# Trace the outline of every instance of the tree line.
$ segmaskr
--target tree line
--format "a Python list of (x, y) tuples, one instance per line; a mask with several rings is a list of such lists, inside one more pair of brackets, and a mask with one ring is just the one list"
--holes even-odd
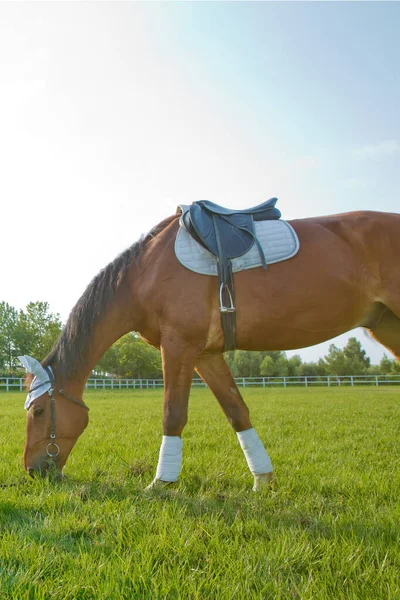
[(3, 301), (0, 305), (0, 375), (6, 376), (20, 371), (20, 364), (16, 356), (26, 354), (41, 359), (46, 356), (58, 338), (62, 330), (62, 324), (60, 316), (50, 312), (48, 302), (30, 302), (25, 309), (18, 310)]
[[(352, 336), (342, 350), (331, 343), (327, 355), (316, 362), (303, 362), (299, 354), (288, 358), (284, 351), (247, 351), (237, 350), (226, 354), (226, 360), (234, 377), (261, 377), (306, 376), (388, 374), (400, 374), (400, 366), (397, 361), (384, 355), (379, 365), (371, 365), (370, 360), (360, 342)], [(18, 310), (4, 302), (0, 302), (0, 376), (11, 376), (22, 377), (24, 373), (16, 356), (26, 354), (42, 360), (49, 353), (62, 331), (62, 322), (59, 314), (51, 312), (48, 302), (30, 302), (25, 309)], [(94, 369), (93, 376), (109, 375), (121, 378), (150, 379), (162, 377), (162, 364), (160, 351), (145, 343), (136, 332), (131, 332), (121, 338), (107, 350)]]

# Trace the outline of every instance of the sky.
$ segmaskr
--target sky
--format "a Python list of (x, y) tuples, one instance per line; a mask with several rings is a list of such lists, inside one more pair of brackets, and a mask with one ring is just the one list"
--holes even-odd
[[(0, 2), (0, 262), (0, 299), (19, 309), (31, 301), (43, 300), (65, 321), (74, 304), (97, 272), (161, 220), (174, 212), (177, 205), (205, 198), (233, 208), (249, 207), (275, 195), (284, 220), (363, 209), (400, 212), (400, 72), (400, 2), (166, 2)], [(375, 364), (388, 353), (359, 329), (328, 342), (296, 352), (307, 362), (325, 356), (331, 342), (342, 348), (350, 336), (356, 336)]]

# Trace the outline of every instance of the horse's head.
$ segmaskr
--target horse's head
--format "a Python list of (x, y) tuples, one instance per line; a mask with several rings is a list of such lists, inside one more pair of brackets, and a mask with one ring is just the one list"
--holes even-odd
[(48, 472), (60, 478), (62, 469), (76, 441), (88, 424), (88, 408), (81, 400), (69, 395), (57, 387), (57, 381), (51, 367), (42, 367), (40, 363), (31, 357), (18, 357), (28, 372), (26, 382), (28, 386), (28, 395), (25, 404), (27, 411), (27, 417), (26, 440), (24, 452), (24, 463), (26, 471), (32, 476), (38, 474), (45, 476)]

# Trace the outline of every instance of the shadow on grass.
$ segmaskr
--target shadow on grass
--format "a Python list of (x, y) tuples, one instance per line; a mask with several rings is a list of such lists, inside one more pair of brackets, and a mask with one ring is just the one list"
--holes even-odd
[(144, 488), (149, 482), (148, 472), (153, 468), (144, 464), (140, 470), (136, 464), (134, 472), (138, 476), (132, 477), (132, 468), (112, 481), (103, 480), (106, 475), (99, 471), (92, 481), (80, 481), (65, 477), (62, 481), (36, 480), (29, 487), (22, 483), (20, 489), (14, 489), (15, 500), (11, 499), (2, 500), (0, 492), (0, 531), (12, 531), (22, 537), (39, 544), (49, 544), (63, 551), (78, 552), (84, 543), (90, 544), (112, 525), (100, 524), (103, 506), (112, 506), (116, 514), (129, 514), (132, 523), (137, 518), (146, 527), (146, 519), (150, 515), (154, 520), (166, 507), (170, 512), (171, 526), (175, 526), (174, 521), (191, 520), (194, 528), (205, 518), (221, 525), (225, 536), (229, 537), (232, 528), (239, 528), (243, 540), (268, 542), (285, 532), (291, 536), (305, 535), (316, 544), (320, 541), (356, 541), (362, 545), (391, 544), (398, 542), (400, 533), (398, 527), (394, 528), (384, 518), (372, 520), (362, 517), (360, 511), (350, 510), (348, 517), (346, 507), (340, 508), (339, 499), (323, 512), (308, 508), (307, 503), (286, 489), (256, 494), (247, 487), (248, 481), (240, 488), (237, 483), (226, 477), (210, 480), (195, 476), (183, 478), (180, 483), (148, 491)]

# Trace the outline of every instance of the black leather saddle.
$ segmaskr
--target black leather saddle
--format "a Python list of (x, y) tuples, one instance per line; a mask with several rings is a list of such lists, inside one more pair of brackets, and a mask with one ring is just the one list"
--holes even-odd
[(275, 206), (277, 199), (273, 198), (255, 207), (243, 210), (229, 209), (219, 206), (207, 200), (201, 200), (193, 203), (182, 216), (182, 222), (189, 233), (202, 245), (215, 255), (224, 259), (235, 258), (244, 254), (256, 243), (258, 247), (263, 265), (265, 266), (265, 260), (263, 251), (255, 235), (254, 221), (280, 219), (281, 213)]
[(195, 202), (188, 207), (180, 207), (182, 214), (180, 221), (181, 224), (195, 240), (217, 257), (217, 264), (220, 287), (219, 292), (221, 319), (225, 340), (224, 351), (233, 350), (235, 346), (235, 333), (236, 327), (233, 279), (231, 260), (244, 254), (256, 243), (259, 251), (263, 268), (266, 268), (264, 252), (256, 236), (254, 222), (259, 221), (280, 219), (281, 213), (275, 206), (278, 198), (271, 198), (265, 202), (252, 208), (241, 210), (225, 208), (206, 200), (202, 200)]

